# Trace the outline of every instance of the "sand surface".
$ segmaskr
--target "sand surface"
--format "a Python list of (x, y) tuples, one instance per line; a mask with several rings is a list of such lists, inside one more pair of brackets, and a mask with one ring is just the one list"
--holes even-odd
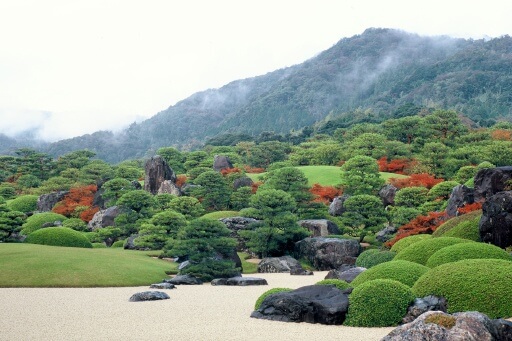
[(285, 287), (294, 288), (315, 283), (325, 277), (326, 272), (316, 272), (314, 276), (291, 276), (287, 274), (255, 274), (249, 276), (266, 278), (269, 286), (240, 287), (203, 285), (199, 286), (181, 286), (172, 290), (163, 290), (172, 298), (168, 300), (145, 302), (128, 302), (129, 298), (136, 292), (151, 290), (147, 287), (101, 288), (0, 288), (0, 340), (174, 340), (178, 341), (193, 340), (248, 340), (253, 341), (312, 340), (378, 340), (390, 332), (393, 328), (359, 328), (302, 323), (288, 323), (249, 318), (256, 300), (263, 292), (273, 287)]

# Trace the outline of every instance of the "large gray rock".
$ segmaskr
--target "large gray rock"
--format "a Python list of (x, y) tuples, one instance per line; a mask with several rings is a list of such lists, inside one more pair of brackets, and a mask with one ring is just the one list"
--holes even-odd
[(287, 322), (298, 322), (317, 323), (331, 325), (337, 325), (342, 324), (345, 319), (349, 304), (348, 295), (333, 286), (314, 285), (310, 285), (288, 292), (281, 292), (267, 296), (263, 301), (259, 309), (252, 313), (251, 317), (256, 318)]
[(145, 251), (150, 250), (149, 248), (141, 247), (135, 245), (135, 239), (139, 237), (139, 235), (138, 234), (134, 234), (127, 238), (127, 239), (123, 247), (124, 249), (129, 250), (140, 250)]
[(413, 304), (409, 306), (406, 316), (402, 320), (403, 324), (409, 323), (413, 321), (417, 318), (424, 313), (428, 311), (438, 311), (447, 312), (447, 300), (443, 297), (439, 297), (431, 295), (421, 298), (416, 298), (413, 303)]
[(150, 285), (150, 289), (175, 289), (176, 287), (175, 285), (170, 283), (167, 283), (163, 282), (165, 283), (160, 283), (152, 284)]
[(299, 220), (298, 224), (312, 232), (312, 237), (323, 237), (327, 236), (331, 234), (340, 234), (339, 227), (333, 222), (329, 220), (325, 219), (310, 219), (308, 220)]
[(512, 179), (512, 166), (503, 167), (489, 168), (483, 169), (477, 172), (474, 179), (474, 198), (475, 202), (484, 202), (488, 198), (499, 192), (505, 191), (507, 188), (507, 181)]
[(328, 212), (331, 216), (340, 216), (345, 212), (344, 203), (349, 197), (349, 195), (344, 194), (344, 195), (337, 197), (335, 197), (329, 207)]
[(60, 191), (56, 192), (53, 192), (48, 194), (44, 194), (39, 197), (37, 201), (37, 211), (42, 212), (47, 212), (52, 210), (56, 203), (64, 199), (64, 196), (68, 194), (70, 192), (68, 191)]
[(169, 299), (170, 298), (166, 293), (157, 291), (147, 291), (143, 292), (140, 292), (135, 294), (130, 297), (129, 301), (132, 302), (148, 301), (159, 300)]
[(219, 220), (225, 224), (227, 228), (231, 231), (230, 237), (237, 239), (237, 243), (236, 250), (241, 251), (247, 252), (248, 250), (244, 239), (237, 233), (241, 230), (251, 229), (250, 225), (260, 221), (252, 218), (242, 217), (231, 217), (227, 218), (223, 218)]
[(350, 283), (361, 273), (367, 270), (366, 268), (362, 267), (353, 267), (343, 271), (337, 270), (330, 270), (326, 276), (325, 275), (325, 279), (339, 279), (344, 281), (348, 283)]
[[(399, 326), (382, 339), (380, 341), (404, 341), (425, 340), (468, 341), (466, 340), (491, 341), (505, 340), (500, 338), (501, 336), (494, 323), (485, 315), (478, 312), (469, 312), (457, 313), (452, 315), (439, 311), (430, 311), (423, 314), (412, 322)], [(454, 319), (454, 327), (447, 328), (438, 324), (424, 321), (432, 315), (439, 315), (447, 319)]]
[(215, 155), (214, 158), (213, 166), (213, 170), (218, 171), (220, 171), (224, 169), (228, 169), (233, 168), (233, 165), (230, 160), (228, 156), (220, 155)]
[(161, 282), (168, 283), (170, 283), (176, 285), (202, 285), (203, 281), (200, 279), (190, 275), (178, 275), (173, 278), (169, 279), (165, 279)]
[(496, 320), (492, 320), (492, 321), (496, 328), (498, 334), (497, 339), (498, 340), (512, 340), (512, 321), (501, 319), (494, 319)]
[(376, 233), (376, 239), (381, 242), (383, 243), (387, 241), (392, 238), (395, 233), (397, 232), (397, 228), (395, 226), (389, 225), (383, 229)]
[(280, 257), (271, 257), (263, 258), (258, 265), (258, 273), (283, 273), (290, 272), (291, 269), (296, 268), (302, 268), (299, 262), (294, 258), (290, 256), (284, 256)]
[(357, 240), (320, 237), (305, 238), (295, 244), (295, 256), (297, 259), (304, 258), (310, 262), (317, 270), (326, 270), (337, 269), (343, 265), (354, 265), (357, 257), (361, 252), (361, 246)]
[(163, 158), (157, 155), (148, 160), (145, 165), (145, 176), (144, 189), (152, 194), (156, 195), (161, 185), (165, 180), (169, 180), (175, 183), (177, 178), (176, 175), (172, 169)]
[(165, 193), (177, 196), (181, 196), (182, 195), (181, 191), (177, 185), (171, 180), (164, 180), (161, 184), (159, 188), (157, 194), (161, 194)]
[(503, 248), (512, 245), (512, 191), (507, 191), (503, 192), (500, 192), (488, 198), (486, 202), (482, 205), (482, 216), (479, 223), (479, 231), (481, 240), (486, 243), (490, 243)]
[(236, 190), (242, 187), (251, 187), (253, 184), (254, 183), (252, 179), (246, 176), (233, 180), (233, 188)]
[(449, 217), (453, 217), (457, 215), (457, 209), (465, 205), (474, 203), (474, 189), (468, 187), (464, 185), (456, 185), (453, 189), (447, 204), (446, 212)]
[(113, 206), (103, 210), (101, 210), (95, 213), (95, 214), (88, 224), (88, 229), (92, 231), (109, 226), (115, 226), (115, 219), (120, 213), (118, 206)]
[(396, 192), (398, 189), (394, 186), (390, 184), (387, 184), (379, 190), (378, 195), (381, 199), (383, 203), (384, 206), (392, 205), (393, 207)]
[(262, 278), (252, 277), (234, 277), (230, 278), (221, 278), (212, 280), (211, 285), (217, 286), (221, 285), (232, 286), (251, 286), (264, 285), (268, 285), (268, 284), (266, 280)]

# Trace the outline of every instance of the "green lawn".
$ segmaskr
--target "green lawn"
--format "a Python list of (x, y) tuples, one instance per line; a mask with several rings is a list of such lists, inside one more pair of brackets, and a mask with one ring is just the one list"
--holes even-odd
[(0, 287), (88, 287), (143, 286), (158, 283), (167, 276), (165, 272), (178, 267), (173, 263), (148, 257), (148, 252), (130, 251), (119, 248), (88, 249), (48, 246), (31, 244), (7, 243), (0, 243)]
[[(308, 179), (308, 185), (311, 186), (316, 183), (318, 183), (323, 186), (334, 186), (340, 183), (340, 167), (334, 166), (301, 166), (297, 168), (304, 172), (305, 175)], [(400, 178), (404, 178), (408, 176), (393, 173), (381, 172), (381, 177), (387, 181), (390, 177)], [(261, 173), (257, 174), (246, 174), (254, 181), (259, 181), (259, 178), (266, 173)]]

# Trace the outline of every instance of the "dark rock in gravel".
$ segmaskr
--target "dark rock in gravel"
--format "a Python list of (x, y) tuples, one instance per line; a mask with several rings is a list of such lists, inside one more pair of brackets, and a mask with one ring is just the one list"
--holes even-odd
[(157, 291), (144, 291), (146, 292), (142, 292), (136, 293), (130, 297), (129, 301), (132, 302), (148, 301), (161, 300), (168, 299), (170, 298), (166, 293)]

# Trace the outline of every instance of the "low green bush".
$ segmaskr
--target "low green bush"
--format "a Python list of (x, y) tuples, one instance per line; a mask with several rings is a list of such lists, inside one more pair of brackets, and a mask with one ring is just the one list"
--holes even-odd
[(383, 251), (376, 249), (370, 249), (361, 253), (356, 260), (355, 265), (359, 267), (363, 267), (368, 269), (376, 265), (386, 262), (391, 261), (395, 257), (396, 253), (392, 251), (386, 251), (388, 250)]
[(447, 263), (431, 269), (416, 282), (412, 289), (417, 298), (429, 295), (441, 296), (447, 298), (448, 313), (468, 311), (477, 311), (488, 315), (491, 319), (500, 318), (507, 318), (512, 316), (512, 267), (512, 261), (497, 259), (470, 259), (451, 263)]
[(502, 259), (512, 261), (512, 257), (504, 250), (492, 244), (480, 243), (463, 243), (446, 247), (434, 253), (428, 260), (426, 265), (431, 268), (447, 263), (455, 262), (466, 259)]
[(22, 195), (10, 201), (7, 205), (8, 208), (13, 211), (17, 211), (25, 213), (32, 212), (36, 210), (37, 208), (37, 202), (39, 197), (35, 195)]
[(402, 260), (396, 260), (377, 265), (359, 274), (351, 283), (352, 286), (356, 287), (366, 282), (377, 279), (390, 279), (398, 281), (410, 287), (412, 287), (416, 281), (420, 277), (430, 269), (424, 265)]
[(56, 246), (71, 247), (92, 248), (93, 246), (85, 236), (81, 233), (72, 229), (63, 227), (50, 227), (46, 228), (40, 229), (29, 234), (25, 240), (26, 243)]
[(126, 240), (120, 240), (116, 241), (110, 246), (116, 248), (120, 248), (124, 247), (125, 241)]
[(92, 247), (95, 248), (106, 248), (107, 246), (103, 243), (92, 243)]
[(443, 236), (446, 237), (453, 237), (466, 239), (474, 241), (481, 241), (480, 236), (479, 228), (479, 224), (480, 218), (478, 217), (473, 220), (462, 222), (446, 232)]
[(78, 218), (70, 218), (62, 222), (62, 226), (65, 227), (67, 227), (77, 231), (84, 231), (87, 229), (87, 225), (85, 222)]
[(27, 235), (41, 228), (43, 224), (58, 221), (64, 222), (67, 218), (64, 216), (56, 213), (50, 212), (44, 212), (42, 213), (38, 213), (31, 216), (26, 220), (22, 227), (21, 234)]
[(441, 237), (437, 238), (431, 238), (417, 242), (411, 245), (404, 249), (399, 253), (395, 256), (394, 260), (405, 260), (413, 262), (420, 264), (425, 265), (430, 257), (436, 252), (441, 249), (445, 247), (460, 243), (472, 243), (472, 241), (464, 239), (459, 238), (447, 237)]
[(259, 297), (256, 301), (254, 309), (256, 310), (260, 308), (261, 305), (265, 298), (273, 294), (283, 292), (288, 292), (293, 290), (294, 289), (286, 288), (275, 288), (268, 290), (261, 295)]
[(413, 301), (415, 297), (409, 287), (397, 281), (389, 279), (376, 279), (362, 284), (354, 289), (349, 298), (350, 304), (345, 325), (359, 327), (385, 327), (398, 325), (406, 314), (409, 304)]
[(351, 285), (345, 281), (338, 279), (324, 279), (314, 284), (319, 285), (333, 285), (340, 290), (344, 290), (349, 288)]
[(431, 238), (431, 235), (427, 234), (417, 234), (419, 235), (414, 235), (403, 238), (398, 241), (392, 246), (390, 250), (396, 253), (400, 252), (407, 247), (419, 241), (429, 238)]
[(439, 237), (444, 236), (447, 232), (463, 222), (469, 221), (473, 221), (475, 219), (480, 219), (482, 214), (482, 210), (476, 210), (471, 212), (458, 216), (452, 218), (448, 220), (442, 224), (433, 232), (432, 237)]

